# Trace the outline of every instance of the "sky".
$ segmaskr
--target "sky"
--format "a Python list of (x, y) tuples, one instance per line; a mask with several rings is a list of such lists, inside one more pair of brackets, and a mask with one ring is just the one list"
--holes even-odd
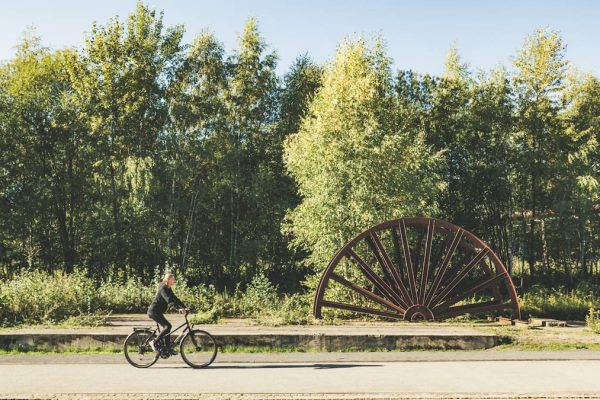
[[(214, 33), (228, 51), (234, 49), (245, 22), (252, 16), (258, 19), (260, 31), (272, 50), (276, 50), (279, 57), (278, 72), (284, 73), (299, 55), (307, 53), (318, 63), (324, 63), (334, 55), (337, 44), (346, 37), (381, 35), (387, 43), (388, 53), (394, 60), (394, 66), (399, 69), (411, 69), (421, 73), (442, 74), (446, 54), (451, 46), (456, 46), (464, 61), (474, 70), (488, 70), (502, 64), (509, 65), (526, 37), (539, 27), (546, 27), (560, 32), (567, 47), (567, 58), (580, 70), (600, 77), (600, 1), (590, 0), (415, 0), (409, 1), (395, 0), (254, 0), (244, 1), (222, 0), (145, 0), (146, 4), (163, 11), (166, 25), (184, 24), (186, 31), (183, 41), (191, 42), (194, 36), (207, 29)], [(33, 26), (45, 45), (52, 48), (82, 46), (85, 33), (90, 31), (93, 20), (103, 24), (116, 15), (123, 19), (135, 8), (136, 0), (104, 0), (100, 1), (72, 0), (0, 0), (0, 60), (8, 60), (15, 54), (15, 46), (28, 26)]]

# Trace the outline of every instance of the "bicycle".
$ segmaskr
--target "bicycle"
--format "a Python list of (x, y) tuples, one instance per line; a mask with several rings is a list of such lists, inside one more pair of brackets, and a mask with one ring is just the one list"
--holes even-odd
[[(134, 331), (125, 340), (123, 349), (126, 358), (129, 363), (135, 367), (140, 368), (147, 368), (156, 363), (159, 358), (165, 359), (177, 354), (173, 349), (179, 344), (179, 352), (186, 363), (193, 368), (203, 368), (208, 366), (215, 360), (217, 353), (217, 344), (213, 336), (205, 331), (197, 329), (193, 329), (188, 320), (189, 309), (184, 312), (185, 322), (171, 332), (155, 344), (158, 351), (156, 353), (148, 343), (157, 337), (161, 327), (157, 323), (157, 328), (153, 329), (149, 327), (134, 327)], [(173, 341), (169, 340), (173, 334), (184, 326), (185, 327), (181, 334)], [(171, 342), (171, 348), (165, 344)]]

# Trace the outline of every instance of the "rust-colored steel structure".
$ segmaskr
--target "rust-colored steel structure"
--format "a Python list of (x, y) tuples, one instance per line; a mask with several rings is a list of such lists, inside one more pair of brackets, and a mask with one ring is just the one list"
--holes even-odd
[(482, 241), (471, 233), (446, 221), (423, 217), (409, 217), (384, 222), (363, 232), (344, 245), (332, 259), (320, 279), (315, 299), (313, 313), (316, 318), (321, 318), (323, 307), (368, 314), (395, 319), (414, 320), (440, 320), (464, 314), (479, 314), (493, 312), (505, 313), (511, 312), (513, 318), (520, 319), (520, 311), (515, 288), (506, 269), (496, 254)]

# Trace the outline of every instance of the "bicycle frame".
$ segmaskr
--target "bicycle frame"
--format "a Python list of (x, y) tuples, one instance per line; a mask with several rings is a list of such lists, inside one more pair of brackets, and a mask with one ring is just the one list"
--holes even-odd
[[(163, 339), (163, 340), (167, 338), (168, 337), (172, 337), (174, 333), (180, 329), (185, 326), (185, 328), (181, 333), (175, 340), (171, 341), (171, 345), (175, 344), (179, 344), (188, 331), (190, 331), (192, 327), (191, 326), (187, 318), (188, 314), (187, 311), (184, 315), (185, 318), (185, 322), (176, 328), (171, 330)], [(154, 332), (156, 335), (157, 331), (159, 334), (161, 330), (160, 326), (157, 322), (157, 328)]]

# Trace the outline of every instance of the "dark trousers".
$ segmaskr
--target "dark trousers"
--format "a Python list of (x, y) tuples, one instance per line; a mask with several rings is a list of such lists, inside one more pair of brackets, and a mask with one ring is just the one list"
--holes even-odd
[[(169, 322), (164, 316), (163, 314), (148, 314), (149, 317), (156, 322), (161, 326), (161, 331), (155, 341), (157, 343), (159, 343), (161, 339), (170, 333), (172, 326)], [(170, 343), (166, 342), (167, 346), (170, 347)], [(166, 340), (170, 340), (168, 336)]]

